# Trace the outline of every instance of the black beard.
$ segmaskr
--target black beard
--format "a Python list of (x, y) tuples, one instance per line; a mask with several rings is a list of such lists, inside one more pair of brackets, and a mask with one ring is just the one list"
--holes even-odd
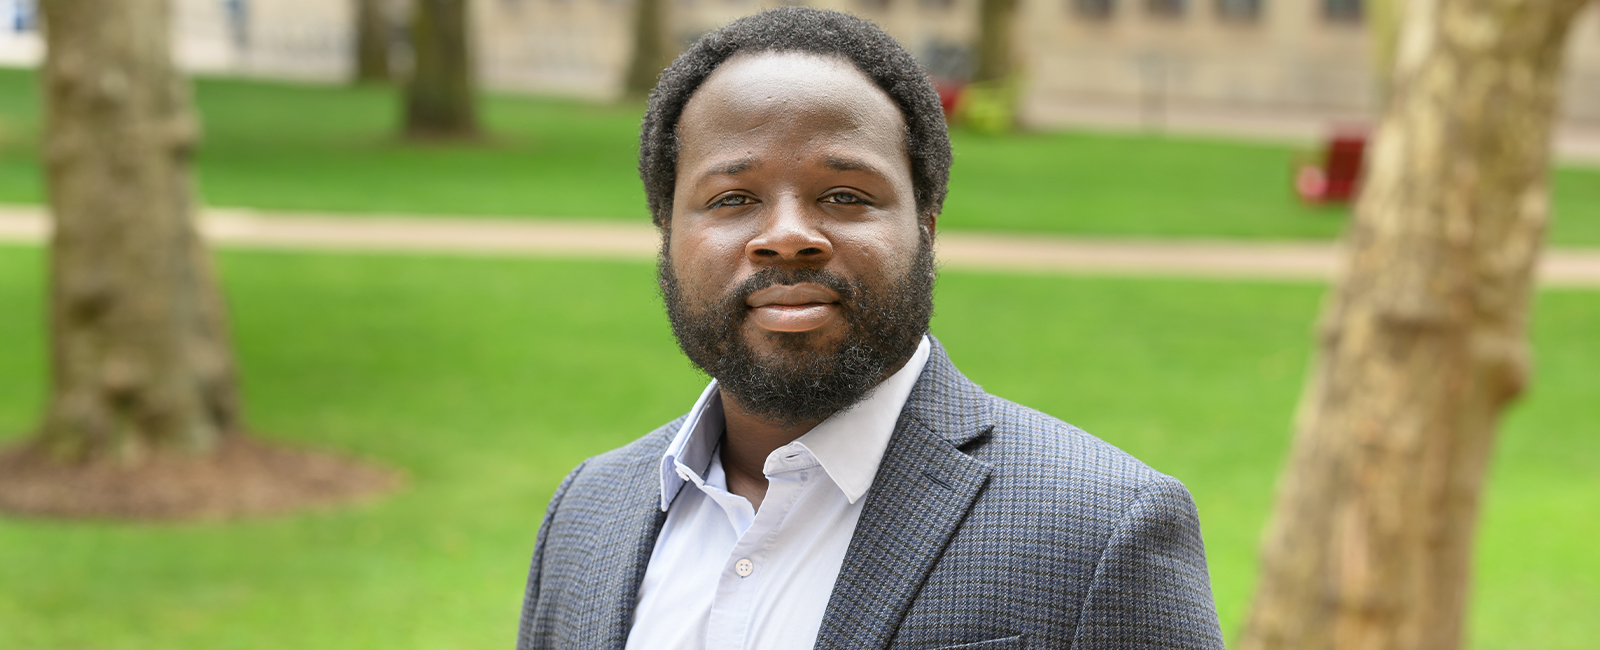
[[(671, 325), (681, 349), (695, 366), (717, 380), (721, 388), (734, 396), (747, 414), (787, 425), (819, 421), (852, 406), (914, 353), (933, 315), (934, 258), (930, 233), (923, 229), (916, 257), (909, 271), (880, 290), (815, 269), (764, 268), (710, 304), (688, 305), (674, 271), (665, 237), (658, 262), (658, 279)], [(838, 344), (818, 350), (810, 347), (817, 332), (767, 333), (786, 353), (762, 356), (751, 348), (742, 335), (749, 308), (746, 301), (752, 293), (773, 285), (791, 285), (808, 281), (835, 290), (848, 330)]]

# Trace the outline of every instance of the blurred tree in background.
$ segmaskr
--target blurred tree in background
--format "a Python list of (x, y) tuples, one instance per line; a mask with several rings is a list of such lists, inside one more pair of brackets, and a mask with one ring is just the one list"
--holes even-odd
[(415, 0), (412, 4), (412, 42), (414, 57), (413, 72), (405, 93), (405, 133), (412, 138), (433, 139), (471, 138), (479, 134), (474, 74), (472, 70), (468, 26), (467, 0)]
[(107, 456), (129, 458), (168, 448), (202, 452), (216, 446), (220, 437), (239, 429), (239, 399), (221, 299), (209, 260), (195, 229), (191, 157), (201, 135), (187, 80), (175, 69), (170, 55), (169, 12), (167, 0), (47, 0), (42, 3), (48, 42), (45, 66), (47, 186), (55, 217), (51, 304), (54, 386), (40, 440), (54, 457), (76, 460)]
[(978, 6), (978, 39), (976, 45), (976, 66), (971, 82), (963, 91), (958, 110), (958, 116), (964, 123), (978, 131), (994, 133), (1008, 131), (1013, 127), (1018, 112), (1019, 82), (1020, 76), (1016, 67), (1016, 23), (1019, 0), (980, 0)]
[(1014, 73), (1015, 57), (1015, 21), (1019, 0), (980, 0), (978, 7), (979, 14), (976, 70), (973, 77), (974, 82), (991, 82), (1005, 79)]
[(393, 32), (391, 22), (391, 2), (387, 0), (355, 0), (355, 35), (356, 53), (355, 81), (369, 83), (385, 83), (391, 80), (390, 47)]
[(636, 0), (633, 36), (633, 45), (624, 82), (624, 96), (640, 98), (646, 97), (654, 87), (661, 71), (671, 63), (676, 54), (676, 49), (671, 46), (671, 39), (667, 36), (669, 21), (667, 17), (668, 0)]
[(1259, 590), (1239, 647), (1248, 650), (1286, 649), (1451, 650), (1461, 647), (1472, 545), (1495, 429), (1507, 406), (1524, 391), (1531, 371), (1526, 329), (1534, 276), (1548, 214), (1548, 166), (1566, 38), (1574, 18), (1588, 0), (1417, 0), (1409, 3), (1400, 25), (1390, 101), (1369, 157), (1370, 170), (1349, 235), (1351, 265), (1332, 293), (1323, 320), (1318, 361), (1305, 389), (1298, 428), (1264, 545)]
[(210, 517), (286, 510), (306, 504), (342, 500), (386, 489), (397, 482), (392, 474), (340, 459), (261, 444), (244, 436), (235, 359), (218, 282), (196, 224), (196, 196), (190, 164), (201, 135), (188, 81), (175, 67), (171, 53), (169, 0), (47, 0), (42, 3), (48, 44), (43, 72), (45, 182), (54, 217), (49, 306), (52, 381), (45, 416), (35, 438), (0, 452), (0, 511), (68, 517), (171, 518)]

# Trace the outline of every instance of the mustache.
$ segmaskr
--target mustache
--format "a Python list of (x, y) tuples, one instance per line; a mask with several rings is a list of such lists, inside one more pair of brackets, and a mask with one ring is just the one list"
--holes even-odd
[(737, 313), (745, 313), (750, 296), (759, 291), (775, 285), (793, 285), (803, 283), (817, 284), (833, 291), (839, 296), (839, 306), (849, 313), (855, 302), (857, 289), (854, 284), (837, 276), (822, 270), (813, 268), (793, 268), (769, 267), (759, 271), (737, 285), (727, 293), (724, 304)]

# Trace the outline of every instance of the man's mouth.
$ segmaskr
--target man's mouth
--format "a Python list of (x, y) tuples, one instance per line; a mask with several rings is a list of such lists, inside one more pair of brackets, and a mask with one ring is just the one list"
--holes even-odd
[(814, 330), (824, 326), (840, 314), (839, 295), (829, 288), (813, 283), (800, 283), (792, 285), (773, 285), (753, 293), (747, 300), (750, 310), (750, 321), (760, 328), (775, 332), (801, 332)]

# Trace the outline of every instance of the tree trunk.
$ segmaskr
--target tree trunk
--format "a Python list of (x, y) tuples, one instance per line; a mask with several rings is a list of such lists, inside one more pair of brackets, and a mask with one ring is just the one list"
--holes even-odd
[(187, 81), (175, 68), (170, 54), (169, 7), (166, 0), (47, 0), (42, 3), (48, 46), (43, 78), (47, 109), (44, 157), (55, 224), (51, 264), (52, 393), (39, 441), (52, 456), (63, 459), (136, 458), (164, 450), (205, 451), (239, 428), (237, 387), (222, 303), (207, 254), (195, 230), (190, 158), (200, 136)]
[(413, 4), (412, 33), (415, 60), (413, 74), (406, 95), (406, 131), (409, 136), (428, 139), (473, 137), (478, 132), (474, 84), (470, 61), (466, 4), (468, 0), (415, 0)]
[(630, 97), (643, 98), (654, 88), (661, 71), (671, 63), (675, 53), (668, 45), (669, 41), (666, 34), (666, 0), (636, 0), (636, 13), (633, 38), (634, 45), (625, 80), (625, 94)]
[(392, 34), (388, 0), (356, 0), (355, 40), (356, 44), (356, 82), (361, 83), (384, 83), (390, 81), (390, 42)]
[(979, 31), (976, 70), (972, 81), (981, 83), (1005, 80), (1012, 74), (1015, 60), (1014, 39), (1014, 28), (1017, 0), (979, 0)]
[(1294, 443), (1263, 545), (1261, 583), (1239, 647), (1246, 650), (1282, 649), (1447, 650), (1460, 647), (1476, 516), (1497, 420), (1528, 382), (1530, 355), (1525, 331), (1535, 265), (1548, 212), (1548, 160), (1566, 33), (1583, 0), (1412, 0), (1404, 20), (1391, 100), (1370, 153), (1368, 177), (1351, 226), (1349, 267), (1330, 296), (1321, 329), (1318, 360), (1305, 389)]

